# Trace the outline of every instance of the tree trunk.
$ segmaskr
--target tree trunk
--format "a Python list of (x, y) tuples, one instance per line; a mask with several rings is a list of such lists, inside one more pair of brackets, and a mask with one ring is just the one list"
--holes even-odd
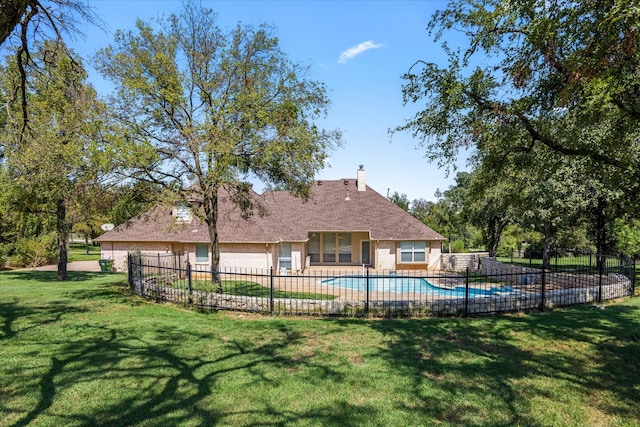
[(86, 255), (89, 255), (90, 251), (89, 241), (89, 237), (88, 234), (85, 234), (85, 251)]
[(491, 217), (489, 220), (487, 237), (488, 241), (489, 257), (496, 257), (502, 231), (503, 231), (507, 224), (507, 221), (501, 221), (495, 217)]
[(203, 201), (206, 223), (207, 223), (210, 240), (211, 250), (211, 280), (213, 284), (217, 284), (217, 292), (222, 293), (222, 289), (219, 272), (219, 267), (220, 253), (217, 226), (218, 218), (218, 186), (213, 186), (212, 190), (207, 190), (203, 191)]
[(12, 32), (26, 11), (29, 4), (29, 0), (3, 0), (0, 4), (0, 45), (2, 45)]
[(605, 261), (604, 257), (608, 250), (607, 216), (606, 207), (606, 203), (601, 198), (598, 202), (596, 214), (595, 225), (596, 254), (597, 266), (599, 273), (602, 274), (604, 267)]
[(68, 242), (68, 234), (66, 222), (66, 207), (64, 199), (62, 199), (57, 201), (56, 218), (56, 226), (58, 250), (57, 277), (58, 281), (66, 281), (68, 278), (67, 266), (68, 258), (67, 246)]

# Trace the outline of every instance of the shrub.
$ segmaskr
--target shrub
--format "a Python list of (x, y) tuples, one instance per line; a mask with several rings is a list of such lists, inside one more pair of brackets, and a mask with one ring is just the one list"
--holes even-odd
[(2, 270), (7, 267), (6, 266), (9, 249), (7, 245), (1, 245), (0, 243), (0, 270)]
[(55, 233), (50, 233), (45, 235), (34, 238), (21, 238), (16, 242), (13, 255), (8, 258), (7, 265), (14, 267), (37, 267), (51, 263), (57, 259), (57, 237)]
[(511, 257), (516, 249), (517, 251), (517, 246), (515, 243), (511, 242), (500, 242), (499, 247), (498, 245), (497, 253), (496, 255), (500, 257)]
[(452, 242), (451, 243), (451, 252), (454, 253), (461, 253), (465, 251), (465, 246), (463, 241), (461, 240), (456, 240)]

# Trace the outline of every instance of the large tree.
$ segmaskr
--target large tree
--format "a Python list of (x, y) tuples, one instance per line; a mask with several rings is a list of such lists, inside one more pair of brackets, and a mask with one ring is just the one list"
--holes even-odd
[[(55, 39), (58, 44), (64, 44), (64, 36), (74, 37), (81, 34), (79, 30), (79, 22), (86, 22), (99, 25), (102, 21), (95, 14), (88, 0), (3, 0), (0, 4), (0, 47), (11, 53), (20, 77), (19, 84), (15, 98), (21, 100), (23, 133), (29, 128), (28, 96), (30, 68), (37, 67), (39, 62), (31, 57), (31, 50), (41, 42)], [(2, 155), (2, 148), (0, 144), (0, 158)], [(72, 55), (68, 58), (73, 60)], [(46, 71), (41, 74), (46, 75)]]
[(12, 96), (20, 85), (20, 73), (11, 59), (2, 71), (0, 86), (4, 110), (6, 114), (0, 139), (5, 149), (5, 159), (0, 165), (11, 184), (6, 190), (5, 203), (9, 203), (14, 210), (25, 213), (42, 215), (54, 218), (58, 245), (58, 280), (67, 280), (67, 252), (68, 234), (73, 221), (70, 215), (74, 207), (81, 203), (80, 199), (86, 187), (94, 184), (100, 172), (107, 169), (106, 162), (108, 157), (102, 144), (104, 105), (97, 101), (95, 90), (85, 82), (87, 76), (79, 59), (61, 43), (46, 41), (33, 54), (32, 59), (38, 66), (29, 67), (29, 89), (26, 93), (30, 107), (30, 124), (25, 133), (21, 107), (23, 100), (18, 96)]
[(0, 46), (15, 37), (21, 47), (27, 50), (33, 43), (54, 37), (59, 39), (66, 32), (76, 32), (78, 19), (96, 23), (98, 20), (89, 2), (84, 0), (3, 0), (0, 4)]
[(203, 219), (208, 226), (212, 253), (212, 280), (218, 281), (219, 250), (218, 237), (218, 193), (225, 189), (235, 204), (248, 216), (256, 206), (248, 180), (251, 176), (288, 190), (307, 198), (315, 174), (323, 167), (329, 149), (340, 142), (340, 132), (319, 129), (315, 121), (325, 116), (329, 104), (324, 85), (308, 78), (308, 69), (290, 61), (278, 45), (278, 41), (269, 27), (237, 27), (226, 33), (217, 26), (214, 11), (186, 3), (181, 13), (158, 21), (158, 27), (138, 20), (135, 31), (117, 31), (114, 44), (97, 53), (97, 65), (105, 77), (112, 80), (118, 89), (113, 107), (136, 154), (126, 158), (123, 164), (132, 177), (166, 183), (185, 204), (195, 196), (203, 202)]
[[(444, 45), (449, 58), (447, 67), (425, 61), (417, 61), (405, 76), (404, 96), (407, 103), (425, 102), (423, 109), (394, 131), (411, 131), (426, 147), (428, 157), (448, 165), (456, 158), (460, 148), (479, 148), (491, 153), (497, 158), (511, 152), (531, 153), (536, 145), (542, 145), (562, 155), (591, 159), (598, 164), (632, 172), (635, 182), (640, 176), (640, 27), (640, 9), (634, 0), (580, 1), (543, 0), (508, 2), (496, 0), (457, 0), (449, 3), (447, 9), (435, 13), (428, 27), (437, 40), (447, 34), (463, 35), (462, 46), (454, 46), (455, 39)], [(515, 133), (515, 138), (490, 138), (496, 132), (506, 136)], [(559, 122), (557, 126), (548, 127), (550, 121)]]

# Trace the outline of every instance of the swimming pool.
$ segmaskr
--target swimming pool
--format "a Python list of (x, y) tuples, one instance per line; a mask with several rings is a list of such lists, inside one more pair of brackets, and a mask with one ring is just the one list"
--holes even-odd
[[(369, 277), (369, 292), (410, 293), (416, 293), (449, 297), (464, 298), (466, 294), (465, 286), (457, 286), (450, 288), (439, 287), (432, 284), (423, 278), (405, 277)], [(367, 278), (358, 276), (344, 276), (323, 280), (321, 284), (365, 292), (366, 286)], [(469, 297), (491, 296), (500, 293), (510, 293), (514, 290), (504, 285), (503, 287), (499, 287), (483, 288), (469, 287)]]

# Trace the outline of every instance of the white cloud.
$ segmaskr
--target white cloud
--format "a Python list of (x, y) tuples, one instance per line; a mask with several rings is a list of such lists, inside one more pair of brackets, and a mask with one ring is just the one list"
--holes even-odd
[(338, 62), (342, 64), (368, 50), (373, 49), (379, 48), (383, 46), (382, 44), (379, 44), (372, 41), (366, 41), (361, 43), (354, 47), (352, 47), (341, 53)]

